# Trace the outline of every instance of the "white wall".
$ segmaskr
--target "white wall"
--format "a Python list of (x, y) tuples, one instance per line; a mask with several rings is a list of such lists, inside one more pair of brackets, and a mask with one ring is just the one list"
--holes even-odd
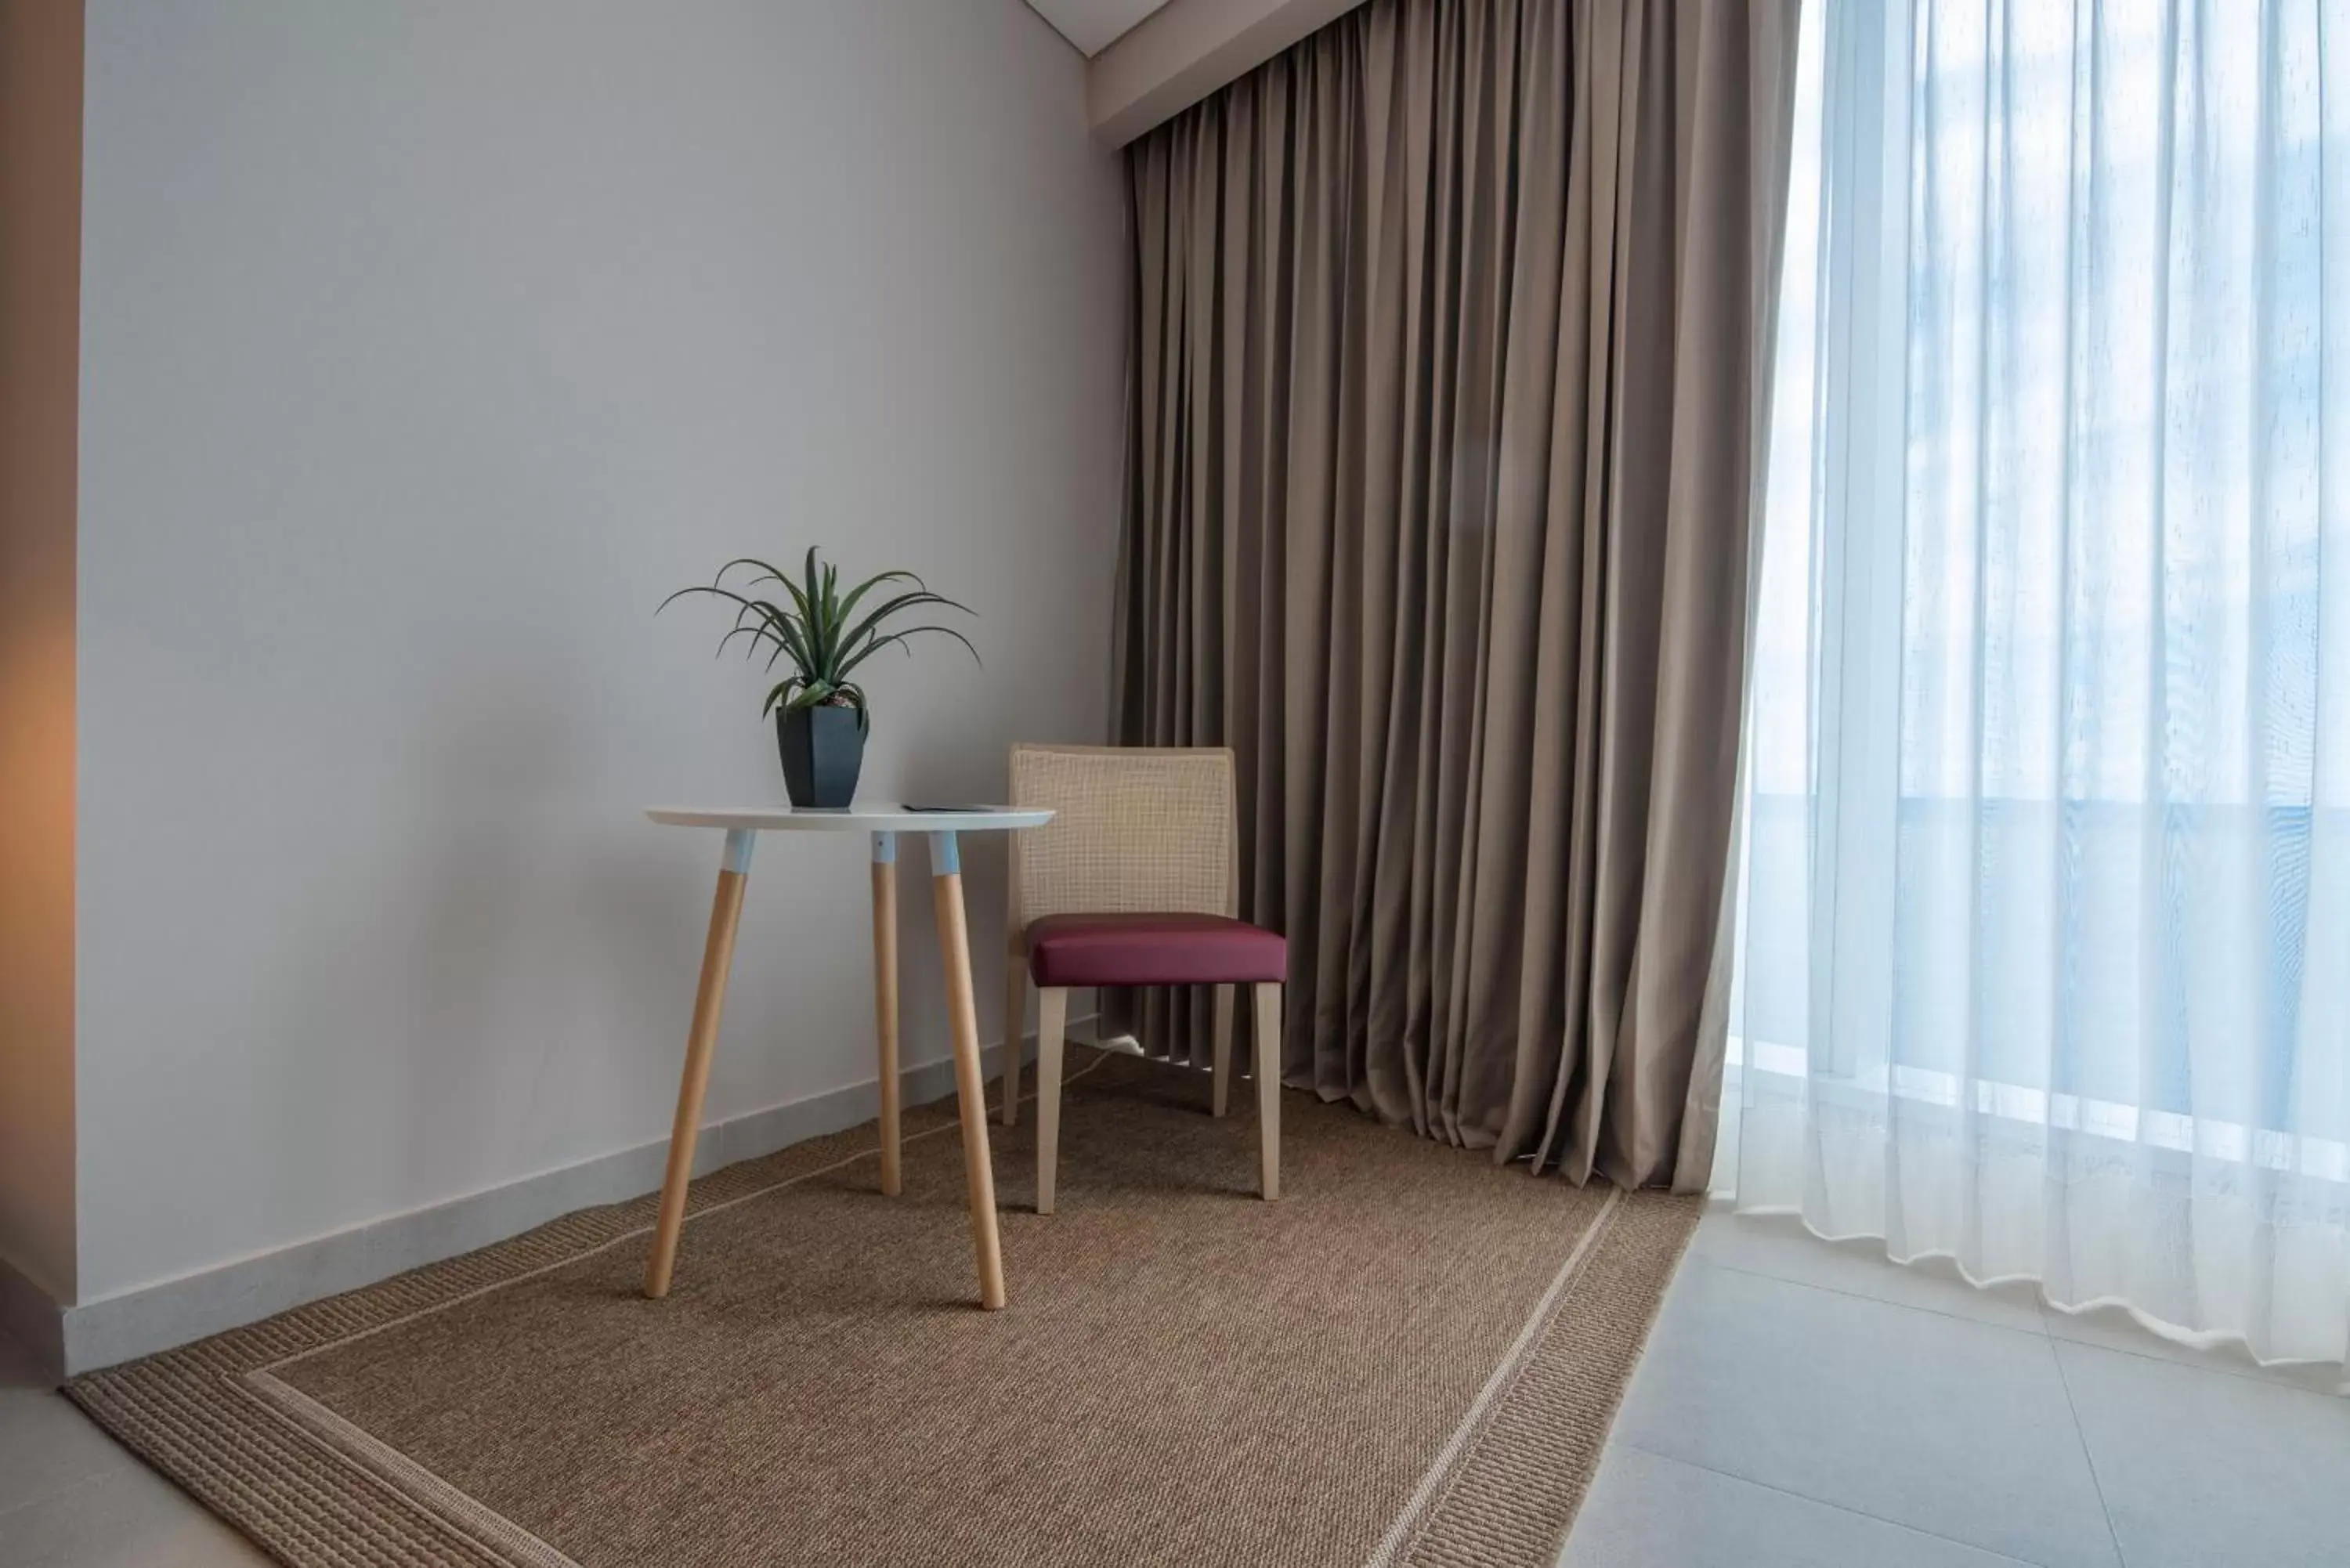
[[(1114, 157), (1088, 140), (1083, 63), (1016, 0), (405, 0), (398, 5), (89, 0), (81, 405), (79, 1161), (81, 1297), (91, 1300), (665, 1136), (718, 843), (639, 818), (648, 802), (782, 797), (755, 671), (712, 662), (716, 611), (654, 605), (730, 555), (827, 545), (851, 572), (907, 566), (975, 606), (983, 672), (947, 644), (876, 668), (868, 796), (993, 797), (1011, 738), (1096, 738), (1104, 727), (1123, 379), (1123, 196)], [(754, 871), (710, 1105), (712, 1120), (872, 1077), (863, 842), (770, 839)], [(945, 1054), (920, 851), (909, 847), (909, 1061)], [(1000, 976), (1001, 848), (970, 846), (981, 986)]]
[[(79, 0), (0, 0), (0, 1324), (14, 1321), (46, 1341), (56, 1329), (27, 1326), (26, 1317), (75, 1299), (74, 1128), (75, 443), (82, 18)], [(12, 1273), (48, 1299), (12, 1302)]]

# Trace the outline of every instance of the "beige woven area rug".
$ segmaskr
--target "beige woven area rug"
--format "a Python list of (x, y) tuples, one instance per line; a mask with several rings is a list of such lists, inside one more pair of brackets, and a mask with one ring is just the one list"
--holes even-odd
[(658, 1303), (638, 1294), (653, 1199), (577, 1213), (510, 1241), (69, 1386), (69, 1396), (149, 1462), (288, 1564), (326, 1565), (1180, 1564), (1335, 1568), (1425, 1563), (1549, 1566), (1588, 1482), (1622, 1389), (1698, 1214), (1694, 1201), (1538, 1179), (1293, 1093), (1284, 1098), (1284, 1199), (1253, 1198), (1253, 1121), (1208, 1117), (1203, 1074), (1081, 1052), (1065, 1103), (1059, 1214), (1035, 1216), (1029, 1127), (995, 1129), (1010, 1308), (977, 1311), (951, 1105), (910, 1113), (902, 1198), (879, 1196), (870, 1126), (725, 1168), (695, 1184), (673, 1294)]

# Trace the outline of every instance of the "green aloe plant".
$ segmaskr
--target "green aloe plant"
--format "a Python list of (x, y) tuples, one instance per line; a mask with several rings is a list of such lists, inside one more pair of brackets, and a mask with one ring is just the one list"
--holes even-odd
[[(787, 658), (794, 671), (769, 690), (762, 709), (763, 717), (779, 707), (791, 712), (825, 705), (855, 707), (860, 730), (869, 724), (866, 691), (849, 676), (872, 655), (894, 644), (906, 650), (910, 637), (932, 632), (959, 640), (978, 662), (978, 652), (966, 636), (949, 627), (929, 624), (889, 629), (890, 618), (923, 607), (940, 606), (971, 615), (968, 607), (930, 590), (919, 576), (903, 570), (884, 572), (841, 592), (837, 566), (819, 563), (817, 549), (809, 548), (799, 581), (766, 562), (752, 557), (736, 558), (720, 568), (712, 584), (689, 587), (663, 599), (660, 609), (681, 597), (699, 594), (722, 598), (737, 606), (736, 624), (720, 639), (720, 654), (738, 637), (750, 638), (749, 658), (767, 648), (766, 669)], [(911, 584), (911, 589), (885, 597), (858, 617), (869, 594), (889, 584)], [(779, 584), (789, 603), (752, 596), (761, 584)], [(741, 585), (747, 593), (727, 586), (727, 576), (739, 567), (754, 571)]]

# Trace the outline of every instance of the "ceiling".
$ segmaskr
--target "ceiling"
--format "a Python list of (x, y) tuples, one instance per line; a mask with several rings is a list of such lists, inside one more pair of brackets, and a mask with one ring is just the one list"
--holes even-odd
[(1089, 59), (1152, 13), (1166, 5), (1168, 0), (1026, 0), (1030, 6)]

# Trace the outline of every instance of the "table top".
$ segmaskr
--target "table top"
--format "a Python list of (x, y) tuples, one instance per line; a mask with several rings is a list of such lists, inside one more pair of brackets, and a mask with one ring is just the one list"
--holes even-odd
[(1007, 806), (978, 805), (945, 810), (912, 811), (895, 802), (858, 803), (847, 808), (800, 811), (786, 805), (738, 807), (666, 806), (646, 808), (646, 815), (656, 824), (757, 831), (948, 833), (1017, 830), (1042, 826), (1055, 815), (1050, 809), (1017, 809)]

